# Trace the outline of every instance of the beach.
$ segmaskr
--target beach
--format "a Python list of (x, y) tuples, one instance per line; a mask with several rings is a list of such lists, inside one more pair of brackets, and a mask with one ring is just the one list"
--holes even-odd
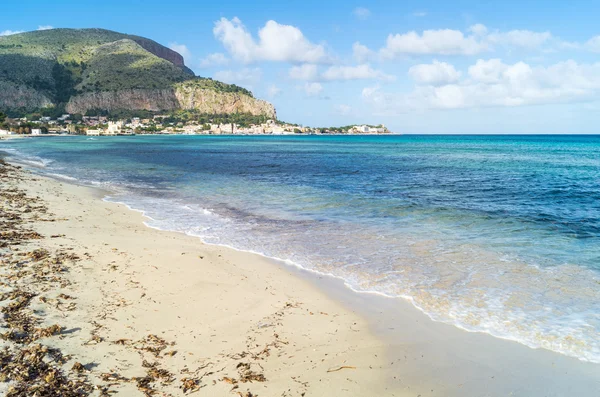
[[(3, 364), (0, 393), (16, 387), (24, 388), (20, 396), (32, 395), (31, 387), (64, 388), (56, 395), (125, 395), (304, 396), (593, 396), (600, 387), (600, 367), (595, 363), (480, 332), (471, 332), (443, 321), (433, 321), (430, 314), (409, 297), (393, 297), (371, 291), (360, 294), (348, 280), (305, 269), (295, 264), (216, 244), (206, 244), (197, 234), (159, 229), (179, 230), (177, 223), (210, 221), (211, 214), (198, 219), (187, 209), (183, 218), (174, 210), (164, 218), (171, 222), (167, 228), (153, 207), (161, 205), (163, 198), (154, 190), (144, 191), (150, 198), (136, 203), (147, 215), (116, 201), (124, 196), (109, 188), (84, 186), (61, 169), (64, 163), (23, 155), (8, 158), (27, 167), (2, 166), (2, 270), (4, 277), (1, 306), (5, 317)], [(323, 226), (296, 219), (287, 223), (277, 223), (278, 237), (285, 241), (295, 223), (311, 226), (310, 233), (320, 233)], [(51, 152), (65, 156), (66, 141), (58, 141)], [(37, 368), (29, 378), (22, 378), (20, 365)], [(234, 185), (225, 189), (235, 200), (240, 188)], [(251, 218), (244, 214), (246, 221), (274, 222), (269, 218)], [(81, 169), (89, 166), (78, 152)], [(171, 149), (163, 141), (161, 149), (166, 155)], [(140, 183), (141, 178), (128, 178), (128, 184)], [(50, 367), (38, 368), (43, 360), (51, 362)], [(263, 187), (254, 185), (251, 190), (258, 195)], [(539, 332), (539, 338), (545, 341), (551, 334)], [(377, 244), (364, 233), (366, 244)], [(557, 337), (554, 351), (563, 347)], [(126, 141), (116, 141), (113, 147), (121, 147)], [(506, 322), (499, 309), (494, 315)], [(76, 388), (81, 394), (65, 393)], [(163, 190), (172, 196), (172, 186)]]
[[(58, 286), (15, 277), (3, 285), (3, 293), (19, 289), (30, 291), (34, 296), (25, 309), (39, 320), (37, 328), (60, 327), (53, 335), (34, 341), (60, 350), (62, 354), (71, 358), (59, 366), (66, 374), (82, 376), (94, 387), (95, 394), (118, 392), (123, 395), (182, 395), (197, 390), (200, 395), (287, 396), (316, 395), (394, 395), (392, 385), (386, 382), (385, 352), (381, 341), (371, 334), (365, 320), (285, 269), (259, 256), (201, 243), (198, 239), (181, 234), (158, 231), (144, 226), (142, 215), (121, 205), (101, 201), (101, 192), (10, 169), (10, 176), (2, 178), (2, 190), (23, 191), (48, 209), (42, 216), (54, 220), (26, 222), (40, 237), (13, 246), (11, 241), (3, 252), (3, 272), (18, 272), (8, 269), (8, 258), (34, 250), (46, 250), (51, 257), (56, 252), (67, 253), (76, 260), (65, 259), (60, 262), (62, 280)], [(72, 369), (76, 361), (85, 367), (79, 372)], [(35, 258), (17, 268), (33, 266)], [(12, 302), (4, 296), (3, 307)], [(8, 391), (12, 383), (0, 385)]]

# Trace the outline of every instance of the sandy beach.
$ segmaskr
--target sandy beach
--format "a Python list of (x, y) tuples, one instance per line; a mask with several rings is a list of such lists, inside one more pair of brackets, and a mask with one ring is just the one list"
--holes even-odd
[[(123, 206), (102, 201), (98, 191), (32, 175), (3, 165), (4, 218), (9, 210), (22, 215), (20, 227), (35, 231), (32, 240), (24, 234), (7, 241), (2, 250), (2, 271), (6, 277), (2, 286), (3, 310), (22, 298), (13, 295), (17, 290), (29, 294), (20, 311), (31, 318), (29, 329), (51, 329), (40, 338), (35, 334), (28, 343), (5, 337), (2, 343), (14, 352), (39, 344), (58, 349), (65, 358), (54, 364), (69, 379), (78, 379), (95, 395), (184, 395), (192, 392), (213, 396), (396, 395), (387, 379), (384, 345), (369, 331), (365, 320), (285, 269), (258, 256), (221, 247), (202, 244), (197, 238), (159, 231), (144, 226), (142, 215)], [(30, 395), (31, 389), (14, 394), (15, 390), (40, 385), (51, 386), (46, 372), (39, 376), (0, 384), (9, 395)], [(50, 277), (41, 268), (51, 261), (57, 275)], [(8, 332), (24, 332), (16, 321)]]
[(599, 365), (481, 334), (466, 332), (450, 325), (434, 322), (403, 300), (352, 292), (340, 280), (321, 276), (256, 255), (219, 246), (204, 244), (195, 237), (145, 227), (145, 216), (122, 205), (101, 200), (107, 192), (40, 176), (4, 163), (1, 170), (2, 218), (1, 268), (3, 275), (0, 306), (5, 318), (0, 342), (3, 347), (0, 392), (12, 396), (28, 396), (41, 391), (58, 396), (117, 395), (298, 396), (591, 396), (600, 386)]

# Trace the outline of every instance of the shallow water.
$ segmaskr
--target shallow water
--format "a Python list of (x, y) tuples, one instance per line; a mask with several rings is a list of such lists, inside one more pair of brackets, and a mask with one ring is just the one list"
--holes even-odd
[(146, 212), (152, 219), (149, 226), (188, 233), (210, 243), (223, 244), (276, 257), (305, 268), (343, 278), (353, 289), (407, 298), (435, 320), (567, 354), (587, 361), (600, 362), (600, 136), (372, 136), (290, 137), (138, 136), (134, 137), (72, 137), (19, 140), (0, 143), (0, 148), (44, 173), (110, 188), (114, 193), (109, 199)]

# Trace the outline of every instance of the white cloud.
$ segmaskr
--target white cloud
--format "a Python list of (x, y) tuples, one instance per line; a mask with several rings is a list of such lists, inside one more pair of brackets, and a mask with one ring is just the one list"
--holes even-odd
[(39, 27), (38, 25), (38, 30), (47, 30), (54, 29), (54, 27), (50, 25), (40, 25)]
[(320, 94), (323, 90), (323, 88), (321, 84), (315, 82), (309, 83), (307, 81), (303, 87), (306, 94), (308, 96), (312, 97), (320, 95)]
[(442, 85), (417, 85), (412, 92), (396, 94), (383, 92), (379, 86), (365, 88), (362, 93), (363, 99), (374, 106), (378, 112), (392, 114), (413, 109), (449, 109), (483, 107), (508, 107), (557, 103), (568, 103), (600, 100), (600, 62), (591, 64), (581, 64), (571, 60), (548, 66), (532, 66), (523, 62), (506, 64), (498, 59), (480, 60), (469, 68), (468, 77), (462, 80)]
[(454, 68), (454, 66), (447, 63), (435, 60), (430, 64), (423, 64), (412, 66), (407, 73), (419, 84), (440, 85), (455, 82), (460, 78), (461, 73)]
[(600, 53), (600, 34), (599, 36), (595, 36), (588, 40), (585, 44), (585, 48), (592, 52), (599, 53)]
[(186, 45), (177, 43), (176, 42), (172, 42), (170, 43), (169, 44), (169, 48), (175, 51), (181, 55), (184, 59), (186, 63), (190, 62), (192, 57), (191, 52)]
[(205, 68), (217, 66), (221, 66), (229, 64), (229, 59), (222, 53), (214, 53), (210, 54), (200, 61), (200, 67)]
[(349, 80), (370, 79), (374, 79), (392, 81), (396, 79), (395, 76), (389, 75), (381, 71), (373, 69), (367, 64), (361, 64), (363, 65), (351, 66), (332, 66), (330, 67), (322, 73), (321, 78), (325, 80)]
[(353, 10), (353, 14), (358, 18), (364, 20), (368, 18), (371, 14), (370, 10), (366, 8), (362, 7), (358, 7)]
[(427, 16), (427, 12), (423, 11), (416, 11), (415, 13), (414, 11), (412, 15), (416, 17), (423, 17)]
[(255, 84), (259, 82), (262, 76), (262, 71), (258, 68), (245, 68), (240, 70), (235, 71), (229, 70), (220, 71), (215, 73), (214, 76), (215, 79), (227, 83), (232, 84), (236, 84), (248, 88), (253, 88)]
[(348, 105), (344, 104), (334, 105), (334, 110), (337, 114), (341, 115), (346, 116), (352, 113), (352, 107)]
[(487, 34), (488, 30), (486, 26), (482, 24), (478, 23), (469, 27), (469, 32), (470, 32), (477, 36), (483, 36)]
[(25, 31), (17, 31), (9, 30), (5, 30), (0, 32), (0, 36), (6, 36), (22, 33)]
[(529, 49), (539, 47), (543, 44), (547, 43), (552, 37), (551, 32), (535, 32), (527, 30), (513, 30), (503, 33), (498, 32), (487, 35), (486, 40), (492, 44), (497, 44), (505, 46), (512, 46), (516, 47), (529, 48)]
[(386, 58), (393, 58), (403, 54), (416, 55), (430, 54), (453, 55), (471, 55), (479, 53), (488, 49), (486, 44), (478, 40), (473, 36), (465, 36), (461, 31), (445, 29), (439, 30), (427, 30), (420, 34), (414, 31), (403, 34), (389, 35), (385, 47), (381, 49), (382, 56)]
[(359, 42), (355, 42), (352, 47), (353, 51), (353, 56), (357, 62), (363, 63), (367, 61), (374, 56), (374, 52), (364, 45)]
[(473, 65), (468, 68), (468, 74), (473, 80), (478, 81), (484, 83), (496, 83), (500, 82), (503, 73), (507, 66), (499, 59), (495, 59), (485, 60), (480, 59)]
[(267, 91), (268, 98), (272, 98), (276, 97), (281, 94), (282, 90), (278, 87), (274, 85), (270, 85)]
[(304, 65), (296, 66), (292, 67), (289, 71), (289, 77), (293, 79), (300, 80), (318, 80), (318, 69), (316, 65), (312, 64), (302, 64)]
[(214, 35), (234, 58), (248, 64), (257, 61), (269, 61), (319, 63), (328, 61), (328, 57), (324, 46), (311, 43), (297, 27), (280, 24), (272, 20), (268, 21), (258, 32), (258, 41), (254, 39), (239, 19), (236, 17), (230, 20), (223, 18), (216, 22), (213, 31)]
[(561, 47), (561, 41), (553, 37), (550, 32), (536, 32), (528, 30), (512, 30), (504, 32), (497, 31), (490, 31), (484, 24), (477, 24), (470, 26), (466, 34), (458, 30), (447, 29), (425, 30), (420, 34), (414, 31), (401, 34), (392, 34), (388, 35), (385, 47), (380, 50), (380, 54), (385, 58), (391, 59), (403, 55), (424, 55), (428, 54), (441, 55), (474, 55), (493, 50), (498, 47), (525, 49), (530, 50), (546, 46)]

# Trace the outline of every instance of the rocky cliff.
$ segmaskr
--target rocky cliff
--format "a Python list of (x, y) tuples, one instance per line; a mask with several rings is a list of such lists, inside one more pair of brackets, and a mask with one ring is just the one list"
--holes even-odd
[(208, 114), (221, 114), (244, 113), (255, 115), (264, 115), (270, 118), (276, 119), (276, 111), (272, 104), (240, 93), (228, 92), (219, 92), (215, 90), (182, 86), (169, 89), (133, 89), (105, 92), (82, 93), (71, 98), (66, 107), (66, 112), (84, 114), (89, 110), (101, 109), (110, 111), (125, 109), (140, 109), (154, 111), (167, 111), (180, 109), (193, 110)]
[(234, 92), (220, 92), (215, 90), (191, 86), (184, 83), (176, 85), (175, 94), (179, 107), (183, 109), (196, 109), (202, 113), (215, 114), (247, 113), (254, 115), (265, 115), (272, 119), (276, 119), (276, 111), (273, 105), (266, 101), (257, 99), (242, 93)]
[(42, 93), (34, 89), (24, 85), (0, 80), (0, 109), (22, 108), (29, 109), (38, 109), (52, 106), (52, 101)]

